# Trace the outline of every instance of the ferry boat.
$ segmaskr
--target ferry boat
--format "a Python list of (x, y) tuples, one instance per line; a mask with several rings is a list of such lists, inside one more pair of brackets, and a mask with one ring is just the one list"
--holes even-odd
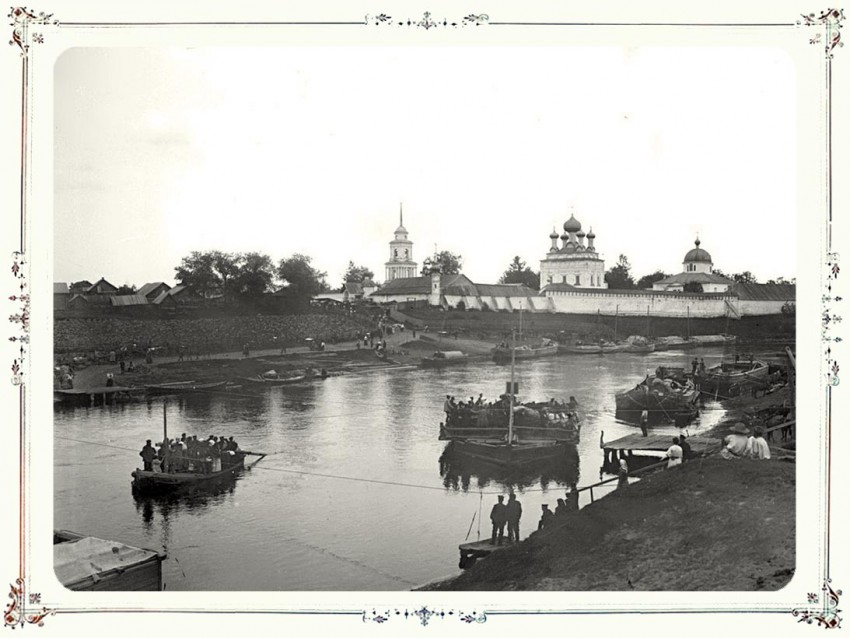
[(469, 359), (468, 355), (460, 351), (437, 351), (430, 357), (422, 358), (420, 362), (420, 366), (426, 368), (439, 368), (447, 366), (466, 363)]

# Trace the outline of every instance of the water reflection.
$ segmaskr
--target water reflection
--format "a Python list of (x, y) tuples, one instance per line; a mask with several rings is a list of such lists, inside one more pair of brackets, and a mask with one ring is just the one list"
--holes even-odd
[[(580, 475), (579, 466), (579, 455), (575, 446), (564, 446), (564, 452), (561, 457), (536, 464), (523, 465), (514, 467), (505, 467), (472, 458), (457, 451), (453, 442), (448, 442), (439, 459), (440, 474), (445, 488), (454, 491), (467, 491), (495, 485), (507, 490), (522, 489), (538, 485), (545, 490), (553, 484), (565, 486), (579, 482)], [(472, 486), (473, 477), (476, 484)]]

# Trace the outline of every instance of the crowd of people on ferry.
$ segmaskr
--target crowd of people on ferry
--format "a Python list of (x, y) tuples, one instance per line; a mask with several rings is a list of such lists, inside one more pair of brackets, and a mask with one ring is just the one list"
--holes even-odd
[[(455, 396), (447, 395), (444, 404), (444, 411), (446, 415), (446, 425), (452, 427), (473, 427), (477, 426), (486, 427), (489, 423), (480, 423), (478, 417), (481, 412), (487, 411), (501, 417), (499, 423), (507, 421), (511, 404), (510, 394), (501, 394), (498, 400), (487, 400), (480, 393), (477, 398), (471, 396), (468, 401), (456, 401)], [(573, 395), (568, 402), (558, 401), (554, 398), (545, 403), (532, 403), (524, 404), (514, 401), (514, 412), (532, 411), (536, 413), (544, 426), (549, 422), (565, 423), (577, 426), (579, 422), (578, 409), (578, 403)]]
[(139, 453), (142, 458), (144, 471), (168, 473), (189, 472), (210, 474), (221, 471), (228, 468), (238, 461), (241, 451), (233, 436), (228, 437), (211, 435), (205, 439), (200, 439), (196, 436), (183, 433), (180, 438), (167, 439), (152, 446), (151, 440), (147, 440), (145, 445)]

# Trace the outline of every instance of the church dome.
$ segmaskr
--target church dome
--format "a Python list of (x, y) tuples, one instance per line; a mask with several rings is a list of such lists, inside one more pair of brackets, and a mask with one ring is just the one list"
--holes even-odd
[(577, 233), (577, 237), (581, 238), (586, 236), (586, 235), (583, 231), (579, 230)]
[(573, 233), (581, 230), (581, 225), (579, 221), (575, 219), (574, 215), (571, 215), (570, 219), (565, 222), (563, 226), (565, 232), (569, 233)]
[(554, 227), (553, 230), (551, 234), (549, 235), (550, 239), (557, 239), (558, 237), (558, 235)]
[(684, 262), (699, 262), (712, 263), (711, 255), (703, 249), (700, 248), (700, 239), (695, 239), (695, 248), (688, 251), (684, 258)]
[(587, 236), (588, 239), (595, 239), (596, 236), (591, 228)]

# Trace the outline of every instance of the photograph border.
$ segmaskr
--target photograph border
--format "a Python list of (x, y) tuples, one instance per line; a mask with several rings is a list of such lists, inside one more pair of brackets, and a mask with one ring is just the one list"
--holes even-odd
[[(790, 614), (798, 621), (833, 629), (841, 626), (840, 605), (841, 590), (833, 585), (831, 572), (833, 395), (840, 383), (837, 350), (841, 341), (840, 255), (833, 246), (833, 57), (843, 45), (841, 31), (845, 17), (842, 9), (829, 9), (793, 17), (789, 22), (502, 22), (485, 13), (472, 13), (457, 19), (438, 19), (427, 10), (417, 17), (396, 17), (387, 13), (368, 14), (359, 20), (321, 21), (239, 21), (61, 22), (60, 16), (13, 6), (9, 14), (12, 50), (20, 54), (20, 98), (19, 235), (12, 255), (10, 293), (8, 300), (12, 302), (11, 333), (8, 340), (12, 347), (11, 382), (16, 389), (18, 426), (17, 437), (17, 543), (18, 571), (11, 586), (3, 621), (6, 627), (43, 626), (47, 617), (59, 614), (124, 613), (214, 613), (355, 616), (365, 623), (382, 624), (394, 619), (414, 620), (424, 626), (433, 621), (456, 619), (467, 624), (480, 624), (495, 616), (626, 614)], [(332, 610), (228, 609), (84, 608), (45, 606), (27, 569), (30, 552), (29, 521), (30, 514), (28, 460), (32, 443), (27, 414), (30, 338), (30, 217), (28, 205), (33, 186), (30, 169), (32, 162), (32, 68), (30, 64), (33, 49), (62, 29), (87, 29), (168, 27), (253, 26), (336, 26), (359, 28), (430, 30), (439, 29), (534, 27), (586, 27), (612, 26), (638, 29), (648, 27), (708, 27), (793, 29), (822, 52), (824, 63), (823, 114), (826, 122), (824, 146), (825, 184), (823, 220), (825, 252), (821, 256), (821, 301), (823, 365), (826, 371), (823, 383), (826, 419), (824, 461), (826, 499), (822, 504), (825, 523), (823, 545), (822, 583), (813, 583), (813, 591), (797, 606), (786, 609), (708, 608), (680, 610), (648, 606), (618, 609), (606, 606), (595, 611), (584, 608), (549, 610), (469, 609), (423, 606), (412, 608), (383, 607)]]

